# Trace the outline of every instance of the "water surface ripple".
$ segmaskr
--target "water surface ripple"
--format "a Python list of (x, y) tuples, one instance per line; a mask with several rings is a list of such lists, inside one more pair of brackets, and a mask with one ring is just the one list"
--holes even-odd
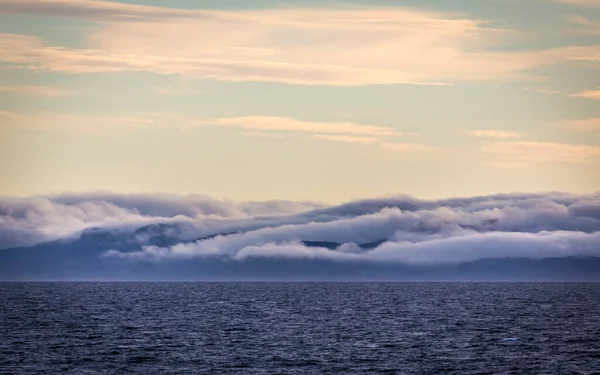
[(600, 283), (155, 283), (0, 283), (0, 374), (335, 374), (600, 374)]

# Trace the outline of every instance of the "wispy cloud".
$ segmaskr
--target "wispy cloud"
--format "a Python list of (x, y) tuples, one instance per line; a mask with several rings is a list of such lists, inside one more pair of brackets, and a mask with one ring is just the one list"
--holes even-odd
[(495, 159), (494, 162), (501, 163), (508, 163), (527, 164), (543, 162), (556, 162), (586, 164), (587, 163), (600, 163), (600, 147), (585, 145), (555, 143), (547, 142), (514, 141), (516, 142), (499, 142), (486, 144), (482, 146), (482, 151), (489, 154), (497, 156), (500, 160)]
[(130, 130), (141, 129), (147, 126), (155, 123), (155, 119), (145, 116), (130, 116), (108, 115), (99, 116), (70, 113), (31, 113), (4, 111), (0, 111), (0, 129), (22, 129), (52, 131), (64, 131), (104, 136), (116, 134), (124, 130)]
[(373, 137), (362, 137), (343, 135), (333, 135), (321, 134), (317, 134), (312, 137), (318, 139), (329, 141), (347, 143), (371, 144), (377, 142), (381, 141), (381, 138)]
[(172, 96), (183, 96), (202, 95), (206, 93), (206, 91), (200, 90), (196, 90), (188, 88), (168, 87), (158, 87), (150, 89), (153, 92), (161, 95)]
[(543, 87), (539, 88), (533, 87), (525, 87), (524, 90), (537, 92), (542, 94), (555, 95), (566, 95), (566, 93), (562, 91), (554, 89), (550, 87)]
[(485, 165), (496, 168), (519, 169), (525, 169), (529, 170), (533, 168), (532, 164), (530, 162), (518, 161), (513, 160), (511, 161), (501, 160), (503, 161), (497, 161), (491, 160), (493, 161), (488, 161)]
[(325, 141), (355, 144), (373, 144), (378, 145), (388, 150), (399, 151), (419, 151), (432, 150), (432, 146), (416, 143), (403, 143), (390, 140), (391, 137), (403, 136), (403, 133), (394, 129), (380, 126), (348, 122), (327, 122), (305, 121), (287, 117), (247, 116), (248, 117), (220, 118), (211, 119), (189, 123), (192, 125), (241, 128), (252, 132), (255, 136), (262, 133), (267, 136), (277, 134), (272, 132), (285, 132), (292, 135), (307, 136), (311, 138)]
[(585, 98), (587, 99), (600, 100), (600, 89), (596, 89), (598, 90), (589, 90), (574, 94), (570, 96)]
[(401, 136), (402, 132), (386, 127), (381, 126), (348, 122), (329, 122), (307, 121), (286, 117), (252, 116), (197, 120), (189, 116), (180, 116), (157, 113), (148, 113), (135, 116), (118, 114), (101, 116), (71, 113), (35, 113), (0, 111), (0, 127), (9, 128), (52, 129), (77, 129), (85, 131), (89, 128), (108, 128), (113, 127), (136, 128), (142, 128), (147, 125), (165, 126), (168, 122), (169, 126), (185, 128), (201, 126), (207, 126), (237, 128), (258, 134), (268, 134), (265, 132), (290, 132), (298, 134), (309, 134), (321, 136), (340, 137), (346, 136), (348, 141), (355, 137), (370, 137), (374, 139), (390, 136)]
[(578, 6), (588, 6), (593, 7), (600, 6), (600, 0), (549, 0), (558, 3), (560, 3)]
[(73, 91), (47, 86), (39, 86), (17, 85), (0, 85), (0, 93), (8, 93), (12, 95), (37, 96), (63, 96), (72, 95), (75, 93)]
[(590, 19), (580, 15), (572, 15), (564, 17), (565, 21), (575, 25), (580, 26), (579, 31), (590, 34), (600, 33), (600, 22), (596, 22), (591, 20)]
[(434, 147), (428, 145), (416, 143), (402, 142), (384, 142), (381, 146), (388, 150), (404, 152), (409, 151), (429, 151), (434, 150)]
[(600, 118), (590, 118), (588, 119), (574, 120), (561, 122), (560, 125), (566, 128), (577, 131), (595, 134), (600, 137)]
[(116, 135), (125, 131), (142, 131), (151, 127), (171, 127), (176, 129), (185, 130), (196, 127), (210, 127), (238, 129), (247, 136), (278, 138), (293, 136), (324, 141), (363, 145), (372, 144), (381, 146), (385, 149), (397, 151), (423, 151), (434, 149), (426, 144), (395, 142), (395, 138), (404, 136), (403, 132), (389, 127), (351, 122), (325, 122), (301, 120), (289, 117), (259, 116), (251, 116), (198, 120), (192, 117), (157, 113), (148, 113), (136, 115), (121, 114), (93, 115), (70, 113), (35, 113), (0, 111), (0, 129), (22, 129), (52, 131), (65, 131), (104, 136)]
[[(106, 1), (83, 1), (47, 0), (42, 7), (38, 1), (22, 0), (0, 1), (0, 13), (41, 13), (96, 21), (103, 23), (88, 39), (89, 49), (73, 49), (48, 46), (41, 40), (33, 37), (5, 34), (0, 39), (0, 60), (21, 67), (67, 73), (134, 71), (149, 71), (164, 74), (178, 74), (226, 81), (264, 81), (306, 85), (328, 85), (351, 86), (374, 84), (411, 84), (442, 85), (460, 81), (516, 79), (531, 78), (526, 71), (537, 67), (570, 61), (596, 62), (599, 47), (568, 47), (536, 51), (499, 51), (497, 47), (506, 31), (489, 28), (488, 21), (461, 17), (456, 15), (395, 7), (284, 8), (237, 11), (186, 10), (117, 3)], [(189, 38), (189, 35), (202, 35), (202, 38)]]
[(16, 13), (50, 15), (69, 18), (76, 18), (88, 20), (119, 22), (162, 22), (166, 19), (180, 19), (178, 20), (205, 18), (217, 17), (220, 12), (202, 11), (192, 11), (180, 9), (139, 5), (100, 0), (0, 0), (0, 14), (9, 14)]
[(197, 125), (241, 128), (249, 130), (276, 131), (289, 131), (305, 133), (334, 134), (358, 135), (377, 136), (388, 136), (401, 135), (401, 133), (393, 129), (385, 127), (347, 122), (327, 122), (305, 121), (287, 117), (250, 116), (244, 117), (220, 118), (198, 121)]
[(489, 130), (488, 130), (462, 130), (461, 133), (467, 137), (486, 138), (499, 138), (503, 139), (512, 138), (522, 138), (521, 133), (514, 131)]
[(582, 98), (600, 100), (600, 89), (596, 90), (588, 90), (580, 92), (571, 93), (558, 90), (547, 87), (539, 88), (525, 87), (524, 90), (533, 91), (544, 94), (553, 95), (560, 95), (574, 97), (578, 97)]

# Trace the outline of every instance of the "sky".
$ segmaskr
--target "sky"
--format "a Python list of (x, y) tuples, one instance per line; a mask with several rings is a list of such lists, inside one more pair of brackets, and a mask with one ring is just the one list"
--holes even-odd
[(357, 199), (402, 193), (425, 199), (513, 192), (561, 191), (582, 194), (600, 190), (600, 1), (596, 0), (247, 1), (135, 0), (124, 1), (64, 0), (0, 0), (0, 195), (9, 196), (87, 192), (198, 194), (237, 201), (274, 199), (336, 203)]

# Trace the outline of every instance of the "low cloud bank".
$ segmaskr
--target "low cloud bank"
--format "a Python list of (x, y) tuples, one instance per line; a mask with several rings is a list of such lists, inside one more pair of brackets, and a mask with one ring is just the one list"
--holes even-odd
[(294, 214), (324, 206), (313, 202), (298, 202), (277, 200), (261, 202), (235, 202), (214, 199), (210, 197), (198, 195), (183, 196), (167, 194), (133, 194), (90, 193), (86, 194), (66, 194), (50, 196), (18, 197), (0, 197), (0, 249), (12, 247), (27, 246), (76, 234), (86, 229), (95, 227), (120, 229), (137, 228), (144, 225), (163, 223), (185, 223), (202, 227), (207, 222), (214, 221), (251, 219), (262, 216), (276, 216), (286, 214)]
[[(106, 248), (103, 257), (125, 261), (166, 262), (173, 260), (219, 257), (233, 261), (244, 261), (248, 259), (314, 259), (347, 262), (395, 262), (407, 264), (453, 264), (485, 258), (523, 257), (535, 259), (579, 255), (600, 256), (600, 193), (581, 195), (561, 193), (513, 194), (429, 201), (402, 196), (356, 201), (336, 206), (324, 206), (316, 203), (278, 201), (237, 203), (198, 196), (87, 194), (24, 198), (5, 198), (0, 201), (0, 235), (3, 247), (29, 244), (50, 239), (70, 236), (75, 241), (83, 229), (94, 227), (93, 233), (111, 233), (135, 242), (134, 250)], [(175, 245), (158, 246), (151, 240), (168, 236)], [(81, 236), (91, 233), (89, 228)]]

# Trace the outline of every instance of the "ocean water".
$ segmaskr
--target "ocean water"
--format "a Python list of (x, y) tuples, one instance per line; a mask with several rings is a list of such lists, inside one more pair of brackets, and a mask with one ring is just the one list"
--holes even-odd
[(594, 283), (181, 283), (0, 283), (0, 373), (5, 374), (486, 374), (600, 374), (600, 284)]

